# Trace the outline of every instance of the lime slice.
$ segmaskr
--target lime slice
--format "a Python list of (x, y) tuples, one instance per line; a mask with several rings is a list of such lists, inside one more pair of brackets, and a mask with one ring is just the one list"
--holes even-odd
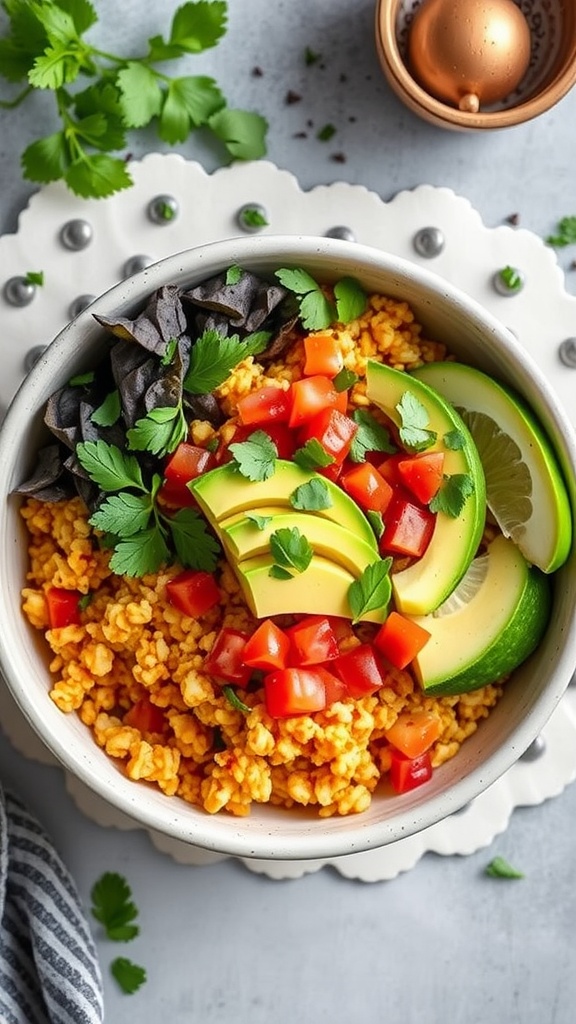
[(500, 535), (488, 546), (487, 553), (475, 559), (457, 589), (434, 614), (412, 618), (430, 633), (430, 638), (412, 664), (425, 694), (449, 695), (467, 692), (497, 680), (513, 671), (529, 656), (539, 643), (549, 620), (551, 601), (551, 585), (547, 576), (528, 563), (514, 542)]
[(441, 362), (426, 365), (414, 371), (414, 375), (434, 388), (457, 408), (474, 438), (485, 473), (487, 504), (504, 535), (516, 543), (529, 562), (548, 573), (560, 567), (568, 557), (572, 541), (572, 517), (568, 495), (560, 467), (550, 441), (533, 413), (517, 395), (482, 372), (459, 363)]

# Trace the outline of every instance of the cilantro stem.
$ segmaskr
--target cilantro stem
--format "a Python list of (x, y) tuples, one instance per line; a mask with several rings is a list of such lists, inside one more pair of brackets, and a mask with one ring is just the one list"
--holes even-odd
[(33, 85), (27, 85), (13, 100), (0, 100), (0, 108), (5, 109), (13, 109), (19, 106), (33, 90)]

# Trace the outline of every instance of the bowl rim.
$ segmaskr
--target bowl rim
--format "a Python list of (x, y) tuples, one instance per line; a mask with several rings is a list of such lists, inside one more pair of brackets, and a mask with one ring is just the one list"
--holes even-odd
[(490, 130), (517, 126), (536, 117), (550, 109), (565, 96), (576, 83), (576, 33), (570, 43), (562, 67), (541, 91), (524, 101), (509, 108), (497, 111), (477, 112), (462, 111), (445, 103), (428, 93), (412, 76), (400, 53), (395, 26), (397, 10), (401, 0), (378, 0), (375, 15), (376, 46), (382, 67), (390, 85), (395, 92), (413, 112), (437, 126), (461, 131)]
[[(572, 623), (549, 686), (537, 696), (528, 714), (508, 733), (506, 744), (444, 791), (425, 798), (423, 806), (413, 807), (409, 801), (395, 797), (393, 814), (367, 828), (362, 815), (343, 817), (340, 829), (322, 831), (327, 819), (291, 823), (288, 810), (285, 829), (259, 827), (251, 834), (236, 826), (233, 816), (212, 816), (201, 810), (190, 826), (175, 813), (171, 799), (160, 794), (161, 803), (151, 801), (139, 807), (140, 787), (131, 781), (115, 787), (92, 773), (89, 757), (77, 757), (65, 734), (47, 737), (42, 734), (43, 717), (12, 662), (13, 644), (6, 615), (0, 614), (0, 665), (14, 699), (45, 745), (53, 752), (61, 764), (99, 796), (142, 825), (189, 844), (222, 854), (263, 859), (313, 859), (339, 856), (381, 847), (431, 826), (474, 799), (513, 765), (542, 729), (566, 690), (576, 662), (576, 616)], [(365, 273), (390, 273), (400, 288), (403, 281), (415, 282), (436, 297), (455, 303), (471, 320), (480, 324), (515, 361), (520, 352), (526, 379), (534, 382), (544, 396), (551, 424), (563, 439), (571, 468), (576, 472), (576, 436), (559, 401), (536, 364), (502, 323), (473, 299), (428, 268), (373, 247), (332, 238), (300, 235), (262, 235), (228, 239), (201, 245), (167, 257), (109, 289), (58, 334), (17, 391), (0, 429), (0, 453), (7, 451), (15, 465), (19, 438), (32, 412), (38, 416), (46, 380), (53, 380), (64, 353), (75, 345), (74, 338), (95, 323), (92, 312), (118, 312), (123, 308), (139, 306), (160, 284), (199, 281), (234, 262), (256, 270), (258, 264), (291, 260), (298, 267), (316, 259), (328, 262), (323, 276), (335, 276), (343, 263), (351, 274), (357, 266)], [(0, 482), (0, 535), (8, 522), (7, 482), (9, 471)], [(2, 594), (0, 601), (14, 618), (22, 613)]]

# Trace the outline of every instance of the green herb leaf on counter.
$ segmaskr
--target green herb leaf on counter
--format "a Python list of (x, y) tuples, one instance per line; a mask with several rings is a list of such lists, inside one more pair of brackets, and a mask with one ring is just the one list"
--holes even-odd
[(563, 217), (558, 223), (556, 234), (551, 235), (546, 238), (546, 242), (553, 247), (564, 247), (571, 244), (576, 244), (576, 215)]
[(111, 973), (124, 993), (130, 995), (135, 993), (147, 980), (147, 972), (143, 967), (134, 963), (129, 959), (124, 957), (117, 957), (112, 962), (110, 966)]
[(321, 55), (319, 52), (313, 51), (310, 47), (306, 47), (304, 54), (304, 61), (307, 66), (311, 66), (317, 63), (321, 60)]
[(133, 901), (130, 887), (126, 879), (118, 873), (112, 872), (106, 872), (95, 882), (91, 890), (92, 907), (91, 911), (93, 916), (103, 927), (108, 938), (114, 941), (130, 941), (139, 934), (139, 926), (133, 923), (138, 915), (138, 909)]
[(397, 451), (396, 446), (392, 443), (389, 432), (371, 413), (363, 409), (356, 409), (352, 414), (352, 419), (357, 424), (358, 429), (352, 441), (349, 456), (351, 460), (358, 463), (364, 462), (369, 452), (378, 451), (387, 454), (392, 454)]
[(229, 449), (232, 454), (239, 472), (253, 482), (265, 480), (272, 476), (275, 471), (275, 464), (278, 457), (278, 450), (269, 435), (262, 430), (256, 430), (245, 441), (230, 444)]
[(502, 879), (521, 879), (525, 877), (523, 873), (516, 869), (501, 856), (498, 856), (489, 862), (485, 869), (485, 874), (491, 877)]
[(326, 482), (319, 478), (313, 478), (299, 486), (291, 493), (289, 498), (291, 506), (297, 510), (304, 510), (317, 511), (329, 508), (333, 503)]
[(317, 438), (311, 438), (306, 441), (304, 445), (296, 450), (293, 455), (293, 461), (297, 463), (300, 467), (306, 470), (313, 470), (331, 465), (335, 460), (333, 456), (329, 454)]
[(443, 512), (451, 518), (457, 518), (460, 514), (468, 497), (474, 492), (474, 484), (471, 476), (467, 474), (455, 474), (445, 477), (439, 490), (429, 503), (429, 507), (432, 512)]
[(221, 385), (240, 362), (251, 355), (256, 355), (265, 349), (270, 333), (261, 331), (248, 336), (241, 341), (237, 335), (225, 337), (213, 330), (208, 330), (196, 341), (191, 350), (189, 367), (183, 383), (184, 389), (193, 394), (208, 394)]
[(359, 578), (350, 585), (348, 592), (348, 599), (353, 618), (354, 625), (367, 613), (387, 606), (390, 600), (391, 594), (390, 570), (392, 563), (392, 558), (386, 558), (368, 565)]
[(405, 447), (415, 452), (424, 451), (433, 445), (437, 436), (435, 432), (428, 429), (429, 416), (425, 407), (411, 392), (407, 391), (402, 396), (396, 408), (401, 417), (400, 438)]
[[(161, 33), (148, 39), (147, 53), (130, 57), (101, 51), (85, 38), (85, 33), (99, 21), (95, 6), (85, 0), (44, 0), (30, 4), (28, 0), (7, 0), (3, 4), (7, 17), (7, 27), (0, 41), (0, 74), (10, 82), (24, 84), (18, 96), (0, 102), (5, 110), (17, 106), (37, 89), (53, 93), (61, 129), (30, 144), (22, 155), (23, 174), (32, 181), (43, 183), (63, 179), (72, 191), (85, 198), (104, 198), (133, 184), (125, 159), (112, 155), (125, 146), (127, 130), (144, 128), (154, 122), (159, 137), (170, 144), (182, 143), (190, 133), (203, 126), (222, 142), (230, 155), (238, 159), (256, 159), (265, 154), (267, 122), (257, 113), (229, 108), (222, 92), (210, 77), (185, 75), (173, 78), (154, 66), (199, 53), (216, 45), (227, 29), (228, 4), (222, 0), (190, 0), (175, 10), (166, 38)], [(75, 88), (86, 78), (90, 84), (85, 88)]]
[(294, 574), (303, 573), (309, 566), (313, 556), (313, 550), (308, 540), (297, 527), (277, 529), (270, 537), (270, 549), (275, 562), (270, 571), (270, 575), (286, 580), (292, 578)]
[(316, 136), (318, 140), (325, 142), (330, 140), (336, 133), (336, 127), (332, 124), (328, 123), (319, 129)]

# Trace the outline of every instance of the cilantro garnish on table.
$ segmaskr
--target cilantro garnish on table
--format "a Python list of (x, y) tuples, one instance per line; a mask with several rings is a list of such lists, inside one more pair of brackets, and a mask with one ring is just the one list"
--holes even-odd
[[(179, 75), (171, 78), (164, 65), (215, 47), (226, 32), (228, 7), (226, 0), (191, 0), (176, 8), (166, 34), (153, 35), (141, 55), (121, 55), (101, 50), (87, 39), (87, 33), (99, 22), (96, 6), (88, 0), (36, 0), (3, 0), (9, 26), (0, 42), (0, 75), (15, 85), (22, 84), (20, 91), (0, 103), (5, 110), (16, 107), (37, 90), (53, 93), (60, 129), (29, 144), (21, 156), (24, 177), (43, 184), (63, 178), (70, 190), (83, 197), (104, 198), (133, 184), (125, 157), (116, 155), (126, 144), (127, 132), (154, 126), (160, 139), (171, 145), (182, 143), (198, 128), (208, 129), (233, 158), (251, 160), (265, 155), (266, 120), (257, 113), (230, 108), (215, 80), (207, 75)], [(136, 39), (130, 50), (138, 48)]]
[(134, 923), (138, 915), (138, 909), (133, 901), (130, 886), (124, 877), (114, 872), (106, 872), (95, 882), (91, 890), (92, 907), (91, 911), (94, 918), (103, 926), (106, 936), (113, 941), (130, 941), (139, 935), (140, 930), (138, 925)]
[(551, 235), (546, 238), (546, 242), (553, 247), (564, 247), (572, 244), (576, 244), (576, 215), (563, 217), (558, 223), (556, 233)]

